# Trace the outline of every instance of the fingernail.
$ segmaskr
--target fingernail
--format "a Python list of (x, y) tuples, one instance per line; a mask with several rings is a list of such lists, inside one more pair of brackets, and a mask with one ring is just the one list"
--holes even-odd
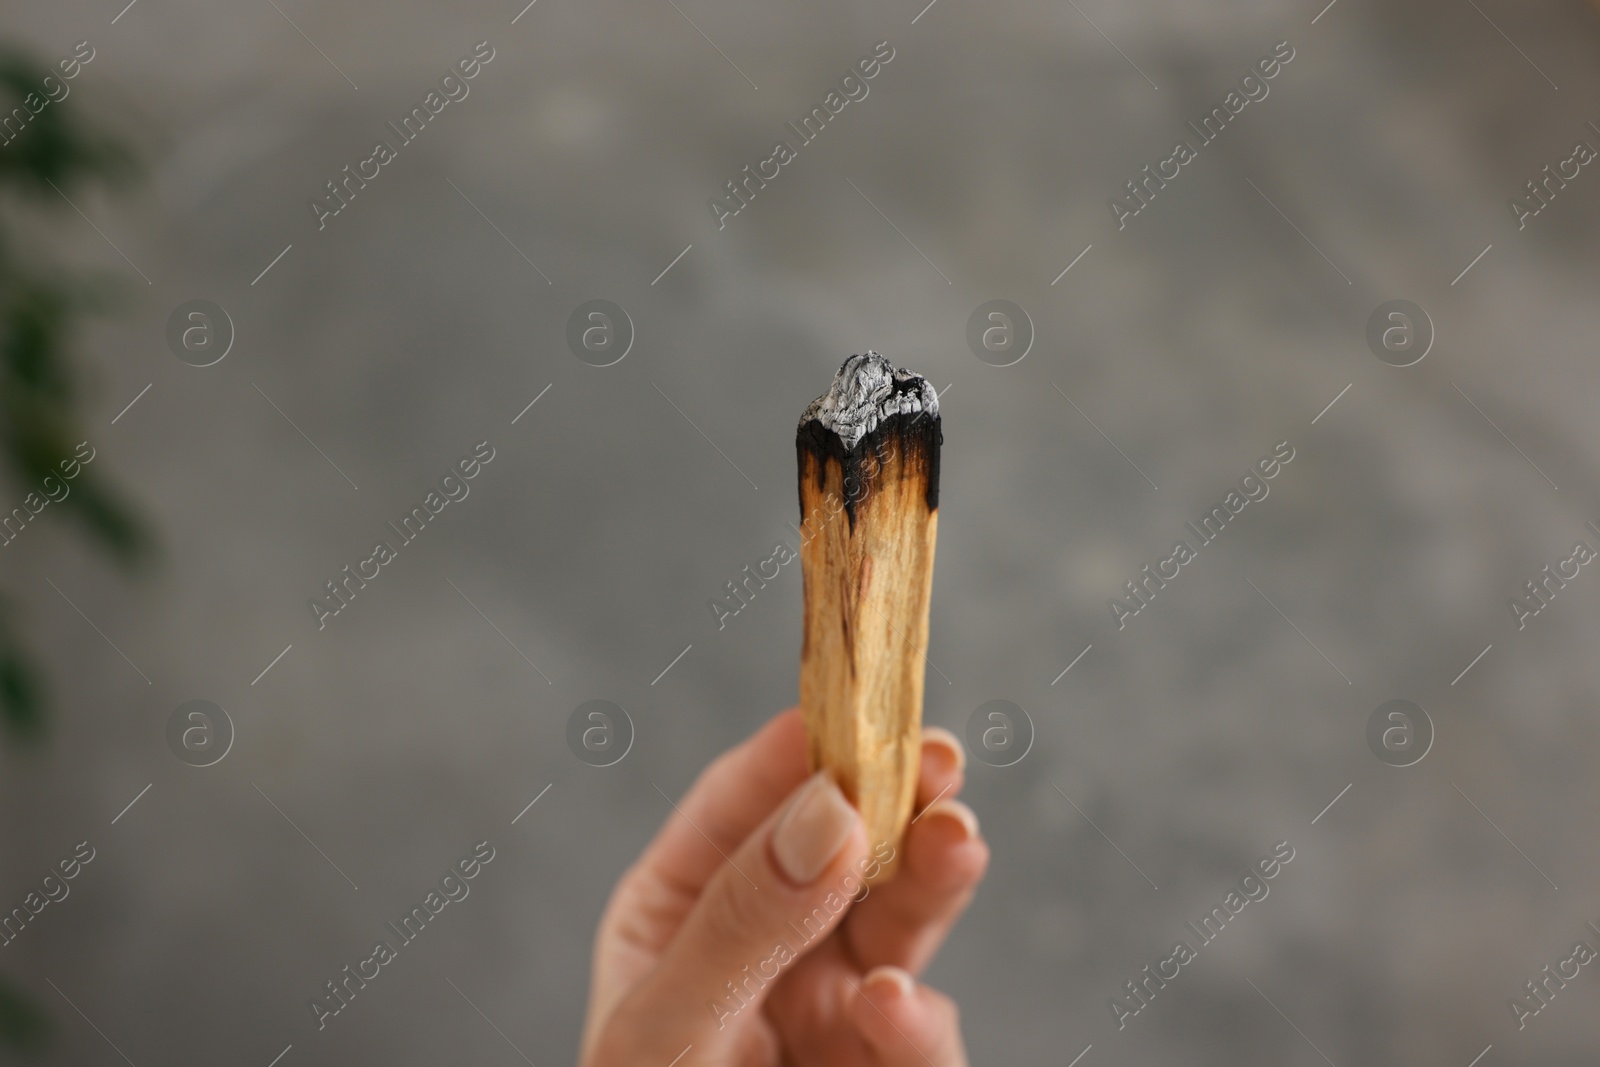
[(863, 979), (862, 986), (863, 990), (874, 989), (885, 990), (892, 989), (891, 998), (906, 999), (914, 995), (915, 984), (911, 975), (903, 969), (892, 966), (880, 966), (867, 973)]
[(979, 823), (976, 815), (968, 806), (957, 800), (941, 800), (928, 808), (924, 814), (925, 818), (943, 817), (960, 828), (964, 841), (976, 838), (979, 833)]
[(937, 726), (924, 728), (922, 735), (924, 747), (943, 751), (943, 757), (957, 773), (963, 771), (966, 763), (966, 754), (963, 746), (954, 734), (946, 729)]
[(778, 866), (791, 881), (799, 885), (810, 885), (845, 844), (858, 821), (857, 813), (825, 772), (819, 772), (803, 788), (775, 829), (771, 842), (773, 856)]

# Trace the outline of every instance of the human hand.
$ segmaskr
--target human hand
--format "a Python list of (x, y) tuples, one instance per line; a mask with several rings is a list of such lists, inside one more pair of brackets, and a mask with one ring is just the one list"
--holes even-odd
[(939, 728), (924, 729), (915, 818), (904, 836), (895, 879), (869, 889), (861, 880), (894, 853), (889, 843), (869, 843), (856, 812), (826, 775), (807, 776), (805, 739), (799, 711), (792, 708), (708, 766), (613, 892), (597, 932), (581, 1063), (586, 1067), (778, 1067), (966, 1067), (954, 1001), (915, 981), (969, 902), (990, 856), (971, 809), (953, 798), (961, 786), (965, 754), (955, 736)]

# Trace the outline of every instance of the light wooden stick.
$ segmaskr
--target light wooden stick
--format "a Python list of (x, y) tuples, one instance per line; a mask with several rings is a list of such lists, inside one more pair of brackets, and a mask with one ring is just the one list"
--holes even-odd
[[(898, 860), (901, 839), (911, 813), (919, 770), (922, 702), (937, 518), (941, 423), (936, 392), (925, 379), (871, 351), (846, 360), (828, 392), (806, 408), (797, 432), (804, 600), (800, 693), (812, 769), (827, 769), (860, 812), (873, 848), (887, 841)], [(898, 864), (891, 860), (872, 881), (887, 881)]]

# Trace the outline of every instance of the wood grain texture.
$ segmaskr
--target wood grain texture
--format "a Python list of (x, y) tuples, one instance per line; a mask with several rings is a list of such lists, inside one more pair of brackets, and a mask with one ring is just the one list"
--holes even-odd
[[(920, 764), (921, 720), (937, 517), (939, 417), (894, 415), (847, 453), (840, 447), (808, 447), (803, 425), (799, 452), (801, 508), (805, 521), (801, 551), (804, 591), (804, 621), (799, 691), (813, 768), (827, 769), (861, 813), (872, 847), (884, 841), (894, 846), (896, 861), (912, 809)], [(891, 862), (871, 882), (887, 881), (898, 864)], [(832, 434), (812, 424), (814, 439)]]

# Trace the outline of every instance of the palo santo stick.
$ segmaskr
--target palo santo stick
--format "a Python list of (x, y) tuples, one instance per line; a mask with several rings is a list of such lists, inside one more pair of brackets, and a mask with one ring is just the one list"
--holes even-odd
[[(902, 836), (911, 814), (920, 765), (921, 718), (937, 518), (941, 423), (936, 392), (925, 379), (871, 351), (846, 360), (828, 392), (806, 408), (797, 432), (800, 508), (806, 530), (800, 551), (805, 596), (800, 695), (812, 770), (827, 769), (860, 812), (873, 849), (887, 841), (897, 861)], [(891, 859), (871, 882), (888, 880), (897, 864)]]

